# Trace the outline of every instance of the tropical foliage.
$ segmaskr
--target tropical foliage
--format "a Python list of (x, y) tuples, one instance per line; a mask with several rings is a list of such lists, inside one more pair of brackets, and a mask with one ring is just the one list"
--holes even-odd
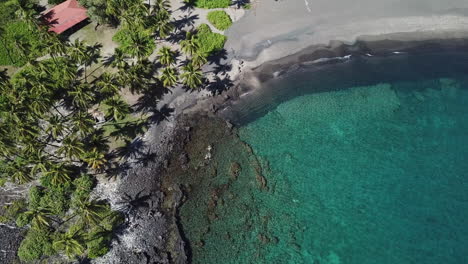
[[(207, 57), (223, 48), (225, 37), (212, 32), (207, 25), (202, 25), (195, 31), (185, 32), (175, 26), (171, 19), (170, 6), (168, 0), (154, 0), (151, 4), (137, 0), (79, 0), (87, 8), (91, 18), (99, 23), (110, 23), (120, 28), (114, 38), (120, 45), (110, 57), (101, 58), (101, 44), (91, 44), (78, 40), (68, 43), (46, 29), (37, 18), (34, 3), (28, 0), (11, 0), (0, 2), (0, 6), (12, 2), (5, 10), (14, 10), (19, 19), (15, 18), (1, 27), (0, 36), (0, 62), (24, 66), (12, 76), (8, 76), (6, 71), (0, 72), (0, 180), (30, 187), (27, 199), (13, 202), (0, 220), (29, 228), (17, 254), (22, 261), (46, 260), (47, 256), (58, 254), (65, 255), (71, 260), (86, 261), (103, 255), (108, 252), (113, 230), (123, 221), (122, 213), (111, 210), (108, 201), (92, 199), (90, 195), (96, 183), (96, 176), (111, 177), (115, 171), (134, 152), (134, 139), (146, 131), (147, 127), (153, 123), (158, 123), (165, 115), (157, 104), (166, 93), (178, 85), (191, 90), (202, 89), (205, 81), (201, 68), (207, 61)], [(186, 39), (178, 40), (182, 51), (163, 46), (157, 47), (156, 42), (176, 35)], [(138, 99), (131, 105), (124, 95), (130, 92)], [(45, 58), (37, 59), (41, 54), (48, 54)]]
[(200, 48), (199, 52), (204, 55), (207, 56), (214, 54), (222, 50), (226, 41), (226, 36), (225, 36), (221, 34), (212, 32), (208, 25), (207, 24), (203, 24), (198, 27), (197, 32), (197, 39), (198, 45)]
[(232, 24), (232, 21), (229, 15), (224, 11), (220, 10), (215, 10), (217, 11), (212, 11), (208, 13), (207, 18), (210, 23), (216, 28), (220, 30), (225, 30), (229, 28)]
[(216, 8), (224, 8), (228, 7), (231, 3), (231, 0), (189, 0), (185, 0), (191, 2), (193, 1), (196, 7), (209, 9)]
[[(38, 56), (43, 54), (38, 37), (37, 29), (29, 26), (27, 22), (19, 20), (18, 17), (22, 10), (21, 6), (26, 7), (33, 7), (36, 1), (14, 0), (7, 0), (5, 1), (0, 1), (0, 65), (7, 65), (22, 66), (29, 60), (28, 56)], [(35, 10), (30, 11), (30, 15), (35, 15)]]

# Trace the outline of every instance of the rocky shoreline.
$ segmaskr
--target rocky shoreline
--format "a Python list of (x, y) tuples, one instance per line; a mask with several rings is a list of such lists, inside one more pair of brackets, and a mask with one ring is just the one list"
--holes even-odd
[[(117, 182), (102, 185), (98, 189), (100, 196), (105, 197), (117, 208), (123, 194), (135, 199), (146, 197), (142, 200), (144, 205), (131, 212), (127, 223), (117, 235), (110, 253), (94, 262), (97, 263), (190, 263), (190, 247), (184, 236), (179, 222), (178, 209), (186, 200), (187, 194), (184, 189), (167, 183), (163, 180), (168, 174), (168, 169), (175, 165), (181, 168), (189, 161), (185, 148), (186, 144), (191, 140), (191, 133), (196, 126), (200, 126), (200, 120), (216, 122), (228, 130), (232, 129), (231, 119), (232, 115), (228, 114), (245, 95), (254, 92), (262, 91), (261, 87), (270, 80), (280, 78), (291, 72), (300, 70), (301, 66), (313, 63), (318, 67), (331, 67), (346, 61), (334, 59), (349, 55), (356, 56), (366, 56), (370, 53), (379, 57), (397, 56), (399, 52), (459, 50), (468, 50), (468, 41), (464, 39), (450, 40), (437, 40), (418, 42), (383, 41), (373, 42), (361, 42), (351, 45), (342, 43), (330, 46), (315, 46), (301, 52), (279, 60), (269, 62), (253, 69), (244, 70), (238, 77), (235, 86), (218, 96), (196, 96), (192, 98), (187, 97), (175, 104), (175, 114), (168, 120), (151, 129), (143, 139), (147, 143), (142, 149), (141, 153), (150, 153), (150, 161), (146, 164), (140, 163), (127, 171)], [(108, 191), (114, 187), (113, 193)]]
[[(254, 68), (242, 67), (242, 63), (234, 62), (242, 71), (234, 81), (234, 87), (214, 97), (206, 93), (188, 94), (176, 92), (166, 99), (167, 104), (175, 110), (173, 116), (150, 129), (142, 138), (135, 139), (135, 146), (138, 150), (135, 155), (127, 157), (127, 162), (123, 164), (121, 175), (114, 179), (101, 181), (96, 189), (95, 195), (109, 200), (114, 208), (128, 214), (126, 223), (116, 232), (111, 251), (103, 257), (93, 261), (93, 263), (190, 263), (190, 248), (182, 232), (179, 220), (178, 209), (186, 200), (186, 194), (180, 187), (165, 185), (163, 178), (171, 164), (171, 160), (177, 160), (176, 164), (183, 166), (188, 160), (184, 148), (191, 138), (191, 131), (199, 124), (199, 120), (212, 120), (221, 124), (229, 131), (237, 121), (232, 114), (244, 99), (262, 95), (263, 87), (271, 80), (278, 79), (311, 64), (315, 67), (333, 67), (347, 61), (342, 59), (347, 56), (364, 57), (371, 55), (377, 57), (399, 56), (407, 52), (431, 52), (451, 50), (468, 50), (468, 39), (459, 39), (440, 39), (420, 41), (373, 40), (369, 41), (359, 41), (352, 45), (341, 42), (334, 42), (330, 45), (314, 45), (296, 54), (280, 59), (268, 62)], [(5, 226), (0, 226), (0, 234), (2, 234), (2, 252), (0, 259), (2, 263), (12, 263), (17, 258), (15, 253), (21, 240), (21, 230), (12, 230)]]

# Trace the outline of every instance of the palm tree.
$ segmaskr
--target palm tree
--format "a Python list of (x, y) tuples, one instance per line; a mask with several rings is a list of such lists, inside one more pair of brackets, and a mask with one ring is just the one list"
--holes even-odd
[(129, 49), (130, 55), (135, 56), (138, 60), (142, 60), (149, 56), (152, 53), (154, 46), (153, 40), (146, 35), (145, 32), (141, 31), (142, 30), (138, 30), (131, 33), (130, 38), (130, 42)]
[(62, 136), (64, 131), (65, 131), (65, 126), (63, 122), (61, 117), (57, 115), (53, 115), (47, 120), (49, 124), (46, 129), (46, 133), (47, 133), (53, 137), (55, 139), (57, 139)]
[(85, 135), (91, 132), (94, 128), (95, 122), (93, 118), (90, 114), (85, 111), (79, 111), (71, 116), (71, 121), (73, 125), (73, 131)]
[(187, 32), (186, 35), (186, 39), (181, 41), (180, 44), (182, 49), (186, 54), (191, 55), (195, 53), (199, 50), (199, 45), (198, 43), (196, 34), (195, 34), (191, 32)]
[(165, 65), (170, 65), (174, 63), (175, 61), (176, 54), (175, 51), (171, 50), (172, 49), (166, 46), (163, 46), (158, 52), (160, 62)]
[(161, 9), (169, 10), (171, 7), (170, 2), (167, 0), (156, 0), (153, 7), (156, 10), (163, 10)]
[(86, 146), (88, 146), (93, 149), (95, 149), (100, 152), (107, 152), (109, 148), (108, 144), (109, 142), (108, 138), (104, 135), (105, 131), (105, 130), (101, 128), (99, 129), (93, 130), (90, 134), (89, 132), (86, 138)]
[(31, 170), (27, 165), (25, 161), (21, 159), (16, 159), (16, 160), (12, 162), (8, 162), (5, 168), (4, 169), (7, 175), (8, 174), (9, 174), (12, 181), (19, 184), (24, 184), (29, 182), (33, 180)]
[(57, 250), (63, 250), (68, 258), (73, 258), (76, 256), (82, 255), (85, 250), (84, 244), (83, 246), (84, 241), (82, 229), (75, 226), (72, 226), (66, 233), (62, 233), (57, 240), (53, 242), (53, 247)]
[(69, 49), (67, 53), (70, 58), (80, 64), (83, 64), (86, 54), (86, 46), (84, 42), (78, 39), (75, 39), (75, 41), (69, 43)]
[(34, 229), (40, 230), (45, 228), (50, 227), (51, 220), (52, 214), (50, 208), (40, 207), (38, 208), (29, 210), (23, 213), (23, 214), (29, 221)]
[(128, 104), (124, 101), (122, 100), (120, 96), (114, 96), (114, 97), (107, 99), (103, 102), (105, 106), (106, 119), (111, 118), (115, 120), (119, 120), (124, 119), (127, 115), (131, 113), (131, 109)]
[(199, 52), (196, 52), (192, 58), (192, 63), (195, 67), (199, 68), (205, 64), (207, 63), (207, 59), (204, 55)]
[(64, 163), (57, 163), (59, 164), (52, 165), (52, 167), (47, 171), (42, 175), (44, 175), (42, 179), (44, 185), (48, 185), (55, 186), (69, 182), (71, 179), (69, 175), (71, 172), (66, 166)]
[(31, 171), (31, 175), (35, 175), (39, 171), (43, 173), (47, 172), (52, 166), (52, 163), (46, 155), (45, 156), (42, 150), (36, 150), (36, 151), (30, 158), (30, 162), (35, 165), (33, 166)]
[(108, 73), (106, 72), (101, 75), (99, 79), (96, 83), (96, 86), (101, 90), (99, 91), (107, 97), (111, 97), (115, 95), (119, 92), (120, 88), (120, 84), (118, 80), (115, 76), (114, 74)]
[(119, 70), (126, 69), (128, 66), (127, 60), (128, 58), (124, 52), (120, 48), (116, 48), (112, 57), (112, 59), (111, 66), (114, 67), (118, 68)]
[(29, 56), (32, 48), (30, 43), (23, 40), (25, 38), (19, 35), (15, 35), (13, 38), (13, 45), (15, 46), (16, 50), (18, 50), (22, 58), (26, 60), (29, 60)]
[(80, 200), (77, 205), (78, 206), (77, 210), (77, 214), (80, 215), (85, 224), (89, 225), (92, 224), (97, 224), (105, 217), (105, 213), (109, 211), (109, 210), (108, 206), (96, 200)]
[(36, 17), (36, 11), (35, 13), (34, 7), (31, 1), (27, 0), (18, 0), (16, 1), (18, 9), (17, 11), (18, 17), (27, 23), (30, 29), (37, 28), (39, 27), (39, 23)]
[(85, 153), (82, 158), (87, 164), (88, 162), (88, 167), (89, 167), (95, 170), (99, 170), (103, 168), (105, 165), (107, 161), (104, 153), (100, 152), (95, 148), (92, 149), (94, 150)]
[(95, 98), (94, 93), (91, 86), (87, 83), (81, 83), (77, 85), (75, 85), (73, 90), (68, 91), (68, 96), (69, 94), (72, 98), (72, 103), (75, 107), (83, 109), (88, 109), (90, 105), (91, 105)]
[(61, 143), (63, 144), (57, 149), (56, 153), (59, 155), (63, 155), (69, 159), (71, 160), (74, 158), (79, 158), (84, 152), (84, 145), (81, 141), (80, 139), (73, 135), (72, 135), (65, 137)]
[(24, 184), (29, 182), (33, 180), (32, 176), (31, 175), (30, 170), (24, 169), (19, 169), (15, 171), (10, 176), (13, 181), (14, 182), (20, 184)]
[(166, 67), (168, 68), (164, 68), (161, 74), (160, 79), (165, 87), (169, 87), (174, 86), (177, 82), (177, 74), (176, 70), (172, 67)]
[(48, 42), (47, 43), (46, 48), (56, 65), (58, 66), (56, 58), (58, 56), (60, 56), (66, 53), (66, 45), (61, 41), (54, 35), (50, 37)]
[(156, 20), (153, 24), (151, 28), (156, 32), (158, 32), (158, 35), (160, 39), (163, 39), (167, 37), (174, 29), (175, 28), (173, 24), (167, 19), (159, 18), (159, 16), (155, 18)]
[(192, 89), (195, 89), (200, 87), (202, 83), (202, 78), (203, 76), (201, 71), (195, 67), (194, 67), (192, 63), (190, 63), (183, 67), (183, 71), (184, 71), (181, 75), (183, 84)]

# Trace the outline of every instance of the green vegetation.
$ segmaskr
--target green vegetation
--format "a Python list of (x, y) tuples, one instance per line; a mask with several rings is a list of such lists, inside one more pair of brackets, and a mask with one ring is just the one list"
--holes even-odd
[[(87, 261), (100, 256), (108, 252), (113, 230), (125, 220), (121, 213), (113, 211), (107, 201), (92, 199), (90, 195), (96, 183), (96, 177), (113, 177), (128, 157), (135, 154), (135, 138), (142, 135), (149, 125), (156, 124), (168, 116), (158, 104), (162, 97), (177, 85), (183, 85), (187, 89), (201, 89), (205, 81), (201, 68), (207, 61), (207, 57), (222, 49), (226, 38), (220, 34), (213, 33), (206, 24), (199, 27), (197, 32), (187, 32), (186, 38), (179, 43), (186, 56), (184, 61), (178, 60), (179, 52), (167, 47), (160, 48), (157, 53), (160, 64), (147, 59), (156, 48), (155, 39), (163, 39), (174, 33), (175, 27), (171, 19), (169, 2), (165, 0), (155, 0), (151, 6), (139, 0), (122, 1), (80, 0), (88, 8), (91, 18), (100, 23), (111, 23), (120, 25), (120, 31), (113, 37), (120, 45), (110, 58), (101, 58), (101, 44), (88, 44), (78, 39), (71, 43), (62, 40), (39, 22), (34, 4), (25, 0), (0, 1), (0, 6), (9, 12), (0, 15), (3, 30), (0, 35), (0, 44), (8, 48), (0, 49), (0, 62), (24, 66), (11, 77), (4, 71), (0, 72), (0, 187), (8, 181), (18, 185), (31, 183), (27, 199), (15, 201), (6, 207), (0, 221), (29, 229), (17, 252), (21, 261), (50, 261), (47, 257), (59, 254), (71, 260)], [(123, 95), (129, 92), (138, 100), (131, 107)], [(11, 12), (18, 13), (18, 19), (7, 16), (13, 16)], [(37, 59), (41, 55), (48, 55), (47, 59)]]
[(23, 211), (27, 204), (25, 200), (23, 199), (18, 199), (20, 200), (13, 201), (11, 204), (4, 206), (4, 210), (5, 210), (4, 214), (0, 216), (0, 223), (7, 223), (15, 220), (22, 211)]
[(119, 44), (122, 51), (127, 54), (132, 56), (144, 58), (150, 56), (156, 46), (151, 35), (150, 31), (145, 29), (141, 28), (136, 29), (129, 26), (124, 26), (114, 35), (113, 40)]
[(39, 259), (44, 256), (50, 256), (56, 253), (52, 246), (53, 238), (53, 234), (47, 230), (43, 229), (30, 229), (21, 244), (18, 251), (18, 255), (22, 261), (33, 261)]
[(229, 15), (224, 11), (212, 11), (208, 13), (207, 18), (210, 23), (216, 28), (223, 31), (227, 29), (232, 25), (232, 21)]
[(200, 52), (206, 56), (212, 55), (217, 52), (222, 50), (226, 41), (226, 36), (223, 35), (218, 33), (213, 33), (207, 24), (203, 24), (198, 27), (197, 32), (197, 41), (199, 45), (200, 49)]
[(209, 9), (218, 8), (225, 8), (229, 7), (230, 4), (231, 6), (231, 0), (194, 0), (194, 3), (196, 7)]
[[(16, 14), (19, 13), (22, 15), (20, 4), (15, 0), (8, 0), (6, 1), (0, 1), (0, 65), (6, 65), (23, 66), (29, 59), (27, 55), (36, 57), (44, 53), (39, 44), (37, 29), (31, 27), (27, 22), (18, 20)], [(35, 1), (21, 1), (25, 7), (32, 7)]]

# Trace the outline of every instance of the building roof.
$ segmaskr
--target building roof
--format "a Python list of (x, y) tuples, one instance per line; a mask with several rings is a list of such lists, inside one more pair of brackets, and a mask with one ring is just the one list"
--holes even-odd
[(81, 7), (77, 0), (68, 0), (48, 10), (43, 13), (43, 18), (49, 23), (50, 31), (60, 34), (70, 28), (88, 18), (85, 8)]

